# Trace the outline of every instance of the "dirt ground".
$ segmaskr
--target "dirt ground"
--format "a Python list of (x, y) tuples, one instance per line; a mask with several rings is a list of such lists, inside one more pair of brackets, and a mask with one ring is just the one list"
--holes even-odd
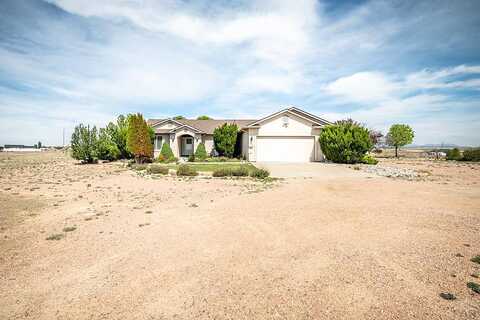
[[(33, 154), (0, 154), (0, 319), (480, 319), (480, 296), (465, 286), (468, 281), (480, 282), (470, 275), (480, 272), (480, 265), (469, 260), (480, 252), (480, 168), (478, 164), (409, 160), (382, 160), (379, 165), (407, 167), (424, 172), (423, 178), (412, 181), (382, 177), (371, 177), (344, 166), (359, 174), (309, 178), (293, 178), (271, 183), (226, 179), (179, 179), (171, 177), (145, 177), (123, 167), (121, 163), (78, 165), (59, 151)], [(453, 293), (457, 300), (447, 301), (438, 296), (443, 292)]]

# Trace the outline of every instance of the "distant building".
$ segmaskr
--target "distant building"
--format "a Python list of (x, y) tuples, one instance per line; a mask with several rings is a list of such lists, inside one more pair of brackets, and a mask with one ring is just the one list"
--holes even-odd
[(9, 144), (5, 144), (1, 151), (6, 152), (38, 152), (42, 151), (42, 149), (37, 147), (37, 146), (16, 145)]

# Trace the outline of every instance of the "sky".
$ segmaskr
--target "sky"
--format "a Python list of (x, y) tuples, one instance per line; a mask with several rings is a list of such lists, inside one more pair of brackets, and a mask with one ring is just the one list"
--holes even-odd
[(414, 144), (451, 144), (480, 146), (480, 1), (399, 1), (225, 0), (102, 0), (90, 1), (68, 0), (0, 0), (0, 144), (33, 144), (40, 140), (45, 145), (61, 145), (64, 128), (68, 139), (75, 125), (81, 123), (103, 126), (120, 114), (140, 112), (147, 118), (164, 118), (180, 115), (191, 117), (206, 115), (216, 118), (260, 118), (289, 106), (295, 106), (331, 121), (351, 118), (373, 129), (387, 132), (390, 125), (397, 123), (409, 124), (415, 131)]

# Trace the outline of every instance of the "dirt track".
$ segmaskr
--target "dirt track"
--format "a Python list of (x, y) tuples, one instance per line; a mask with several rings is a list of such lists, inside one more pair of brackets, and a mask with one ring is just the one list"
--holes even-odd
[[(172, 319), (415, 319), (478, 319), (480, 315), (480, 297), (465, 286), (468, 281), (480, 281), (471, 277), (480, 267), (468, 260), (480, 251), (480, 166), (439, 163), (388, 162), (388, 165), (427, 167), (430, 175), (423, 181), (409, 181), (359, 176), (333, 178), (290, 179), (270, 185), (243, 180), (210, 179), (183, 181), (172, 178), (148, 179), (121, 168), (117, 163), (80, 167), (60, 154), (47, 154), (11, 156), (0, 155), (1, 208), (0, 217), (0, 319)], [(458, 300), (446, 301), (439, 297), (440, 292), (453, 292)], [(45, 240), (48, 236), (59, 233), (66, 236), (59, 240)], [(62, 232), (63, 227), (74, 227), (74, 231)]]

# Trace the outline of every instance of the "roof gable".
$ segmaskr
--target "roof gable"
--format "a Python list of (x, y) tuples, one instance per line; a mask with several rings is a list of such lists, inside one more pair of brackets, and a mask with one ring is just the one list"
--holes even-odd
[(262, 123), (282, 114), (289, 113), (304, 119), (305, 120), (312, 123), (312, 125), (321, 126), (331, 124), (330, 122), (326, 120), (304, 111), (298, 108), (294, 107), (291, 107), (284, 109), (263, 118), (248, 125), (247, 127), (258, 127)]

